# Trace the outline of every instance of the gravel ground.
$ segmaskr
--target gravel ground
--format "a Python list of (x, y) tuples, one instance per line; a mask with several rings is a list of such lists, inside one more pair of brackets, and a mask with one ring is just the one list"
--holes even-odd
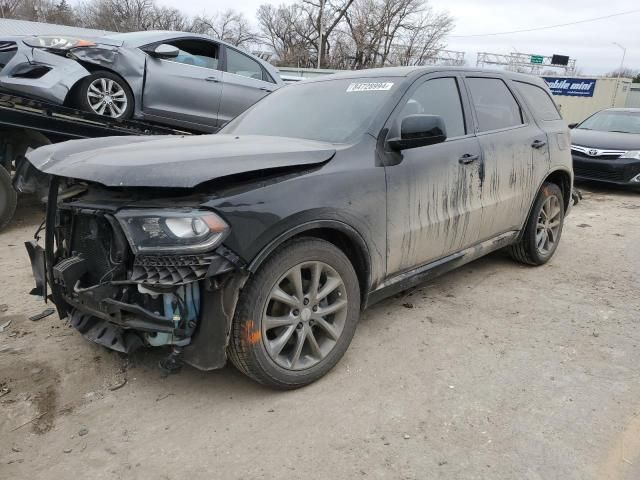
[(284, 394), (257, 386), (230, 367), (209, 374), (186, 368), (180, 374), (163, 378), (156, 366), (160, 353), (144, 352), (127, 359), (89, 343), (53, 315), (34, 323), (26, 317), (42, 311), (45, 305), (27, 294), (33, 284), (23, 242), (31, 237), (43, 213), (36, 206), (23, 202), (16, 222), (0, 236), (0, 325), (12, 320), (0, 337), (0, 479), (106, 478), (175, 479), (317, 478), (570, 479), (640, 479), (640, 352), (638, 274), (640, 263), (640, 194), (586, 185), (583, 200), (568, 217), (560, 248), (550, 264), (537, 268), (523, 267), (499, 252), (365, 311), (348, 354), (329, 375), (309, 387)]

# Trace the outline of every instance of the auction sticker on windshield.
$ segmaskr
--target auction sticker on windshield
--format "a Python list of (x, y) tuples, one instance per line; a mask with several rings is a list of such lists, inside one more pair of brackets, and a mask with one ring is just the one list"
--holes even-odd
[(347, 88), (346, 92), (355, 92), (378, 91), (387, 91), (391, 89), (394, 84), (393, 82), (371, 82), (367, 83), (351, 83)]

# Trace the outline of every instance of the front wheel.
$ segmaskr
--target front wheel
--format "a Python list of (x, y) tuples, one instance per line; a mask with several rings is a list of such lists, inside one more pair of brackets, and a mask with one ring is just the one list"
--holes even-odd
[(74, 102), (76, 107), (92, 113), (113, 118), (122, 119), (127, 119), (132, 116), (134, 105), (134, 100), (132, 92), (124, 80), (113, 73), (106, 71), (98, 71), (83, 79), (78, 86), (75, 92)]
[(315, 238), (300, 238), (287, 243), (278, 249), (247, 283), (241, 294), (233, 323), (228, 356), (238, 369), (260, 383), (279, 389), (291, 389), (306, 385), (325, 375), (343, 356), (353, 337), (360, 311), (360, 293), (357, 275), (347, 256), (331, 243)]
[(509, 247), (509, 254), (516, 260), (523, 263), (533, 265), (541, 265), (550, 260), (558, 246), (562, 231), (565, 211), (562, 191), (555, 183), (545, 182), (542, 187), (535, 201), (521, 239), (515, 244)]

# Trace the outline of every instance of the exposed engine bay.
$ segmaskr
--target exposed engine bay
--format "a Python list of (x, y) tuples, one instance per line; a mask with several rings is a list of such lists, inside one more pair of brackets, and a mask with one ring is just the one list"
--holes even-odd
[[(175, 356), (192, 344), (195, 336), (202, 331), (211, 333), (212, 326), (201, 327), (202, 318), (221, 324), (215, 330), (224, 358), (224, 340), (233, 311), (223, 319), (215, 318), (224, 304), (213, 305), (203, 301), (203, 293), (222, 290), (235, 279), (241, 278), (241, 261), (221, 245), (212, 250), (225, 235), (226, 225), (215, 214), (182, 205), (174, 198), (172, 210), (120, 208), (123, 202), (132, 200), (130, 192), (113, 192), (94, 184), (54, 179), (50, 187), (46, 226), (45, 252), (34, 242), (27, 242), (27, 248), (32, 259), (37, 286), (33, 293), (47, 296), (47, 285), (61, 317), (68, 317), (72, 326), (90, 340), (113, 350), (130, 353), (143, 346), (173, 346)], [(203, 359), (201, 351), (190, 356), (185, 350), (184, 360), (201, 369), (219, 368), (219, 360)], [(54, 261), (45, 263), (45, 257)]]

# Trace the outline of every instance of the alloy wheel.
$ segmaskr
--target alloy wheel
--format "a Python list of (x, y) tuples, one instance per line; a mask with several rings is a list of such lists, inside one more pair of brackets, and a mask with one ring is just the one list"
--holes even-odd
[(299, 264), (288, 270), (275, 284), (269, 294), (263, 313), (261, 325), (263, 343), (270, 358), (280, 367), (290, 370), (301, 370), (309, 368), (321, 362), (333, 349), (341, 336), (347, 316), (347, 295), (344, 283), (337, 271), (324, 262), (312, 261)]
[(546, 255), (554, 249), (557, 243), (561, 225), (561, 207), (559, 199), (555, 195), (551, 195), (546, 199), (541, 208), (536, 227), (536, 247), (541, 255)]
[(113, 118), (118, 118), (122, 116), (127, 109), (128, 103), (127, 97), (124, 88), (115, 81), (108, 78), (96, 78), (89, 86), (86, 94), (89, 105), (94, 112), (100, 115), (109, 116)]

